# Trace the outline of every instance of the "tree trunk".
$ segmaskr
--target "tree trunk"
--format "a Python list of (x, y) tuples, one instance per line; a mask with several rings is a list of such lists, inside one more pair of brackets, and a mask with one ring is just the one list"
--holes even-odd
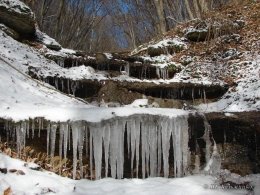
[(188, 0), (184, 0), (184, 2), (188, 15), (189, 19), (192, 19), (190, 20), (194, 19), (194, 15), (192, 11), (191, 12), (191, 8)]
[(156, 8), (158, 19), (158, 32), (162, 34), (166, 32), (167, 30), (167, 21), (165, 16), (163, 4), (163, 0), (154, 0), (154, 3)]
[(195, 12), (195, 14), (197, 18), (201, 18), (201, 12), (199, 8), (199, 5), (198, 0), (193, 0), (193, 4)]
[(199, 2), (201, 9), (201, 13), (205, 13), (208, 12), (209, 8), (207, 0), (199, 0)]
[(61, 14), (63, 9), (64, 1), (66, 0), (60, 0), (59, 7), (57, 14), (56, 22), (55, 29), (55, 36), (56, 40), (58, 36), (58, 31), (60, 31), (61, 18)]

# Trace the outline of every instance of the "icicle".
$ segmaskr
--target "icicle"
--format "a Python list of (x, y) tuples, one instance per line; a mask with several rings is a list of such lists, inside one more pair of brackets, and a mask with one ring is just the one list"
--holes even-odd
[(29, 138), (29, 134), (30, 126), (30, 121), (27, 122), (27, 128), (26, 126), (27, 132), (27, 138)]
[(188, 142), (189, 138), (188, 133), (188, 123), (186, 118), (182, 116), (179, 117), (175, 118), (174, 119), (174, 127), (172, 131), (173, 142), (174, 154), (174, 169), (175, 177), (181, 177), (184, 175), (188, 174), (187, 169), (188, 171), (189, 163), (189, 157)]
[(206, 98), (206, 93), (204, 87), (203, 89), (203, 93), (204, 101), (205, 105), (207, 103)]
[[(7, 140), (7, 145), (9, 142), (9, 138), (10, 128), (10, 124), (8, 120), (6, 120), (5, 123), (6, 136)], [(1, 140), (0, 139), (0, 141), (1, 141)]]
[(76, 59), (76, 67), (78, 67), (78, 59)]
[(162, 152), (161, 147), (162, 149), (161, 140), (161, 128), (159, 124), (156, 126), (157, 132), (157, 137), (158, 147), (157, 145), (158, 149), (158, 155), (157, 157), (158, 161), (157, 165), (158, 163), (157, 168), (157, 176), (160, 176), (161, 168), (161, 160)]
[(51, 127), (50, 124), (48, 124), (47, 129), (47, 158), (49, 154), (49, 145), (50, 131)]
[(138, 179), (138, 175), (139, 159), (139, 154), (140, 138), (140, 122), (138, 116), (135, 121), (136, 141), (136, 176)]
[(190, 153), (188, 144), (189, 140), (189, 138), (188, 129), (189, 129), (187, 117), (185, 116), (181, 116), (181, 122), (182, 140), (182, 147), (181, 145), (182, 153), (182, 175), (180, 176), (187, 176), (189, 173), (189, 169), (188, 171), (190, 164)]
[[(141, 132), (142, 136), (141, 134), (142, 144), (142, 176), (144, 180), (145, 176), (146, 170), (146, 166), (148, 163), (149, 156), (148, 141), (147, 139), (148, 135), (148, 130), (149, 132), (146, 121), (142, 120), (141, 125)], [(148, 160), (147, 158), (148, 155)], [(147, 173), (148, 175), (148, 172)]]
[(86, 152), (86, 159), (88, 156), (88, 144), (89, 146), (88, 139), (88, 126), (85, 126), (85, 138)]
[(64, 58), (59, 58), (57, 64), (62, 67), (64, 68)]
[(149, 148), (150, 166), (150, 177), (156, 177), (157, 175), (157, 158), (158, 154), (157, 149), (157, 142), (158, 138), (157, 137), (156, 124), (154, 120), (153, 116), (149, 116), (149, 120), (150, 119), (148, 124), (149, 130), (148, 129), (149, 137)]
[(81, 121), (76, 121), (78, 122), (73, 122), (71, 126), (72, 127), (72, 131), (73, 147), (73, 179), (77, 178), (76, 177), (77, 158), (77, 150), (79, 154), (79, 155), (80, 175), (82, 179), (83, 175), (83, 166), (82, 162), (83, 150), (83, 145), (84, 135), (85, 127)]
[(74, 60), (72, 60), (72, 67), (74, 67)]
[(70, 82), (68, 78), (67, 81), (67, 93), (70, 94)]
[(25, 149), (26, 135), (27, 129), (27, 125), (26, 121), (23, 121), (21, 124), (21, 129), (22, 143), (21, 141), (22, 145), (21, 146), (23, 147), (20, 147), (24, 150)]
[(41, 126), (42, 120), (41, 122), (41, 118), (36, 119), (38, 120), (38, 126), (39, 130), (38, 133), (38, 137), (40, 137)]
[(210, 140), (211, 127), (208, 122), (205, 116), (203, 114), (202, 116), (204, 120), (205, 132), (203, 136), (204, 140), (206, 143), (206, 160), (207, 164), (205, 168), (204, 169), (207, 173), (212, 174), (214, 175), (219, 173), (220, 172), (221, 164), (221, 158), (217, 150), (217, 146), (215, 140), (212, 141), (214, 141), (214, 145), (213, 152), (210, 158), (210, 148), (212, 144)]
[(118, 132), (118, 120), (112, 120), (110, 124), (110, 158), (111, 174), (112, 178), (116, 178), (117, 170), (117, 157), (119, 137)]
[(23, 140), (22, 136), (22, 132), (20, 124), (16, 124), (15, 128), (16, 132), (16, 139), (17, 149), (18, 157), (21, 157), (21, 147)]
[(106, 169), (105, 174), (107, 178), (108, 176), (108, 166), (109, 162), (108, 161), (109, 157), (109, 153), (110, 139), (110, 127), (109, 123), (106, 123), (104, 129), (104, 135), (103, 139), (104, 145), (105, 161), (105, 171)]
[(51, 138), (51, 143), (50, 152), (50, 156), (52, 168), (54, 171), (54, 157), (55, 149), (56, 133), (57, 125), (55, 124), (51, 124), (51, 134), (50, 132)]
[(125, 126), (126, 122), (124, 118), (123, 118), (119, 120), (118, 129), (118, 149), (117, 166), (117, 178), (119, 179), (123, 178), (123, 174), (124, 160), (124, 136)]
[(221, 159), (220, 155), (217, 150), (217, 146), (214, 140), (214, 146), (212, 155), (205, 168), (204, 167), (204, 171), (205, 171), (210, 174), (213, 175), (219, 174), (221, 167)]
[(160, 80), (161, 77), (160, 76), (160, 69), (157, 65), (156, 67), (156, 74)]
[[(80, 177), (83, 178), (83, 161), (82, 163), (83, 152), (84, 136), (85, 130), (85, 126), (84, 124), (80, 124), (80, 128), (78, 134), (79, 132), (78, 139), (78, 145), (79, 161), (80, 173)], [(102, 141), (101, 143), (101, 148), (102, 146)], [(101, 155), (102, 157), (102, 152)]]
[(181, 158), (180, 149), (181, 145), (180, 140), (180, 132), (181, 134), (180, 125), (176, 122), (180, 122), (176, 120), (176, 117), (174, 120), (175, 129), (174, 127), (173, 137), (173, 141), (174, 155), (174, 171), (175, 177), (180, 177), (180, 164)]
[(99, 123), (95, 124), (93, 124), (90, 129), (90, 131), (92, 131), (93, 138), (94, 152), (95, 171), (95, 178), (97, 179), (101, 179), (101, 175), (102, 161), (102, 142), (104, 131), (104, 127), (101, 127), (101, 124)]
[(71, 143), (70, 145), (71, 137), (71, 131), (69, 127), (68, 129), (68, 141), (69, 149), (70, 151), (70, 147)]
[[(127, 123), (127, 147), (128, 151), (127, 149), (128, 153), (128, 159), (130, 155), (130, 143), (132, 146), (132, 141), (131, 137), (133, 132), (131, 132), (132, 130), (131, 117), (129, 122), (128, 120)], [(131, 150), (132, 152), (132, 147)]]
[(61, 175), (62, 163), (62, 148), (63, 142), (65, 145), (64, 138), (64, 125), (62, 122), (60, 125), (59, 131), (60, 129), (59, 140), (59, 175)]
[(64, 151), (65, 166), (66, 168), (67, 162), (67, 151), (68, 141), (69, 129), (69, 125), (66, 123), (62, 123), (64, 134), (64, 145), (63, 143)]
[(165, 68), (160, 68), (161, 76), (161, 78), (165, 80), (168, 79), (169, 75), (168, 77), (168, 70)]
[(162, 121), (161, 119), (160, 129), (161, 127), (162, 149), (163, 159), (164, 167), (163, 165), (164, 171), (164, 177), (168, 178), (169, 174), (169, 158), (170, 140), (170, 134), (171, 136), (173, 122), (172, 119), (168, 119), (168, 121), (166, 117), (163, 117)]
[(24, 150), (25, 145), (25, 141), (26, 131), (25, 127), (26, 127), (24, 122), (20, 123), (22, 124), (17, 123), (15, 126), (16, 136), (17, 152), (19, 157), (21, 157), (21, 152), (23, 148)]
[(210, 140), (211, 127), (210, 126), (205, 116), (203, 115), (202, 114), (204, 121), (205, 132), (203, 136), (204, 140), (206, 143), (206, 162), (209, 162), (210, 158), (210, 148), (212, 144)]
[(55, 85), (55, 87), (58, 91), (58, 77), (55, 77), (55, 81), (54, 79)]
[(75, 181), (76, 175), (77, 159), (77, 149), (79, 137), (79, 133), (81, 124), (81, 122), (73, 122), (71, 126), (72, 127), (72, 131), (73, 147), (73, 178)]
[(128, 62), (127, 61), (125, 67), (124, 65), (125, 71), (128, 77), (130, 74), (130, 67)]
[(131, 142), (131, 174), (133, 178), (133, 163), (135, 154), (136, 144), (136, 133), (135, 120), (133, 118), (129, 118), (131, 119), (126, 123), (128, 124), (127, 129), (127, 133), (128, 131), (130, 132), (131, 130), (131, 133), (128, 133), (129, 138), (128, 139), (130, 138)]
[(92, 172), (93, 168), (92, 170), (93, 165), (92, 162), (93, 148), (93, 140), (92, 142), (93, 138), (93, 134), (91, 130), (92, 129), (89, 129), (90, 137), (89, 136), (90, 144), (89, 142), (90, 152), (89, 158), (90, 160), (90, 165), (91, 179), (92, 181), (93, 176)]
[(72, 81), (71, 84), (71, 91), (73, 92), (73, 96), (75, 96), (75, 94), (77, 87), (77, 81)]

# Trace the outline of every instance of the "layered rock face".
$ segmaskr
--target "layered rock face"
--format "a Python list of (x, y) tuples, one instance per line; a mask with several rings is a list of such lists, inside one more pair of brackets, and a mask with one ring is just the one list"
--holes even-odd
[[(0, 11), (1, 13), (0, 18), (0, 22), (4, 24), (23, 37), (31, 37), (31, 38), (35, 37), (36, 28), (36, 24), (35, 20), (34, 15), (30, 9), (30, 8), (26, 6), (26, 5), (19, 1), (9, 0), (11, 1), (2, 1), (0, 4)], [(16, 36), (12, 37), (15, 38), (19, 38)]]

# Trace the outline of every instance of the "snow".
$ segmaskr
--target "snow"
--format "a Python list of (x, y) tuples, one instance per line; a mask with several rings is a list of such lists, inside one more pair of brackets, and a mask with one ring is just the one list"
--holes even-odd
[[(61, 45), (54, 39), (48, 36), (47, 34), (43, 33), (42, 34), (42, 40), (43, 44), (48, 45), (52, 45), (56, 47), (61, 47)], [(63, 52), (65, 51), (69, 51), (67, 50), (63, 50)]]
[(113, 59), (113, 55), (109, 53), (104, 53), (104, 55), (105, 55), (107, 59)]
[[(220, 186), (216, 189), (210, 189), (210, 187), (216, 185), (215, 177), (207, 175), (207, 176), (199, 174), (182, 178), (173, 179), (159, 178), (137, 179), (128, 179), (118, 180), (109, 178), (93, 181), (84, 179), (80, 180), (74, 180), (62, 177), (44, 170), (40, 171), (31, 170), (30, 167), (34, 167), (38, 166), (30, 162), (26, 168), (23, 161), (11, 158), (5, 154), (0, 154), (0, 168), (7, 168), (8, 172), (7, 174), (0, 173), (0, 191), (2, 192), (10, 186), (14, 195), (23, 194), (29, 195), (38, 194), (45, 194), (68, 195), (73, 194), (77, 195), (90, 194), (100, 195), (107, 194), (113, 195), (124, 194), (128, 195), (133, 194), (140, 195), (163, 194), (167, 195), (174, 194), (178, 194), (209, 195), (207, 194), (218, 195), (247, 194), (247, 190), (231, 189), (218, 189), (222, 187)], [(254, 183), (259, 183), (260, 175), (253, 175), (247, 178)], [(19, 175), (15, 173), (9, 173), (10, 169), (22, 170), (26, 175)], [(254, 191), (256, 195), (259, 191), (259, 189), (257, 186)]]
[[(163, 109), (151, 109), (145, 110), (140, 108), (138, 109), (112, 108), (95, 108), (92, 106), (77, 100), (75, 97), (62, 94), (49, 85), (39, 81), (32, 79), (10, 66), (0, 58), (0, 74), (1, 80), (0, 95), (1, 93), (0, 100), (1, 110), (0, 117), (16, 121), (38, 117), (43, 117), (48, 120), (55, 121), (63, 121), (86, 120), (91, 122), (95, 122), (113, 117), (112, 113), (114, 112), (117, 116), (124, 116), (141, 113), (156, 115), (161, 115)], [(82, 75), (92, 75), (93, 69), (83, 66), (73, 67), (70, 69), (63, 69), (69, 71), (71, 78), (75, 78), (77, 76), (77, 72), (81, 72)], [(181, 110), (168, 109), (168, 115), (172, 117), (177, 115), (176, 112), (180, 115), (185, 115), (189, 113)], [(21, 64), (13, 59), (6, 59), (13, 62), (12, 65), (16, 65), (21, 71), (26, 72), (26, 66), (21, 65)], [(18, 59), (24, 54), (18, 54)]]
[(63, 48), (59, 51), (67, 54), (76, 54), (76, 51), (71, 49)]
[(170, 46), (174, 46), (178, 47), (176, 46), (183, 48), (183, 49), (187, 49), (187, 45), (184, 41), (186, 40), (183, 38), (181, 38), (177, 36), (173, 38), (165, 38), (162, 40), (154, 44), (151, 44), (147, 46), (149, 47), (158, 48), (162, 48)]
[(0, 7), (4, 7), (9, 10), (13, 12), (16, 12), (22, 14), (26, 13), (30, 15), (32, 19), (33, 17), (34, 19), (34, 15), (30, 8), (20, 1), (18, 0), (1, 0), (0, 3)]

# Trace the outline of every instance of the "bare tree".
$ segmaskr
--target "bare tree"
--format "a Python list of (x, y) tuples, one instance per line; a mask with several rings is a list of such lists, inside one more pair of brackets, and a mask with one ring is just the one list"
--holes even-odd
[(163, 0), (153, 0), (154, 3), (156, 8), (158, 20), (158, 24), (157, 26), (158, 32), (162, 34), (166, 32), (168, 30), (167, 27), (167, 22), (164, 10)]

